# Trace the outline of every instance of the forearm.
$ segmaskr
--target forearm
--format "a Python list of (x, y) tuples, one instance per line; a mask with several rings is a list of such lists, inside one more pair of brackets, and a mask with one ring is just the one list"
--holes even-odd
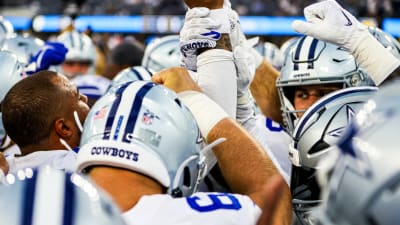
[(279, 72), (270, 64), (264, 60), (261, 65), (257, 69), (254, 78), (250, 86), (251, 92), (257, 104), (264, 115), (269, 118), (281, 124), (282, 120), (281, 107), (278, 92), (276, 86), (276, 81), (279, 76)]
[(208, 143), (210, 143), (222, 137), (226, 138), (226, 141), (214, 147), (214, 152), (218, 160), (218, 163), (225, 178), (232, 190), (236, 193), (247, 194), (251, 193), (260, 188), (267, 182), (269, 178), (277, 174), (279, 174), (272, 161), (268, 158), (260, 145), (255, 141), (251, 135), (244, 130), (240, 125), (230, 118), (225, 118), (217, 123), (210, 131), (207, 136)]
[(197, 67), (198, 77), (197, 83), (201, 87), (202, 91), (224, 109), (231, 117), (235, 118), (236, 114), (237, 85), (236, 80), (236, 69), (234, 63), (229, 40), (229, 36), (227, 34), (223, 34), (221, 38), (217, 43), (217, 47), (212, 49), (204, 49), (202, 53), (198, 57)]

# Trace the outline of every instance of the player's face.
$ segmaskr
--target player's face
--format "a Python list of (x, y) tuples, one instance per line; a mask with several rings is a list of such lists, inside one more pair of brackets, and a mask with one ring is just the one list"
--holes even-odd
[[(310, 86), (305, 86), (297, 87), (294, 94), (294, 107), (296, 111), (298, 110), (302, 110), (302, 111), (306, 110), (313, 104), (318, 100), (325, 95), (337, 90), (340, 89), (337, 85), (308, 85)], [(297, 116), (300, 118), (304, 113), (305, 112), (297, 112)]]
[[(78, 123), (82, 124), (86, 118), (89, 111), (89, 107), (87, 103), (88, 100), (86, 96), (82, 94), (78, 91), (77, 86), (66, 77), (64, 76), (60, 76), (63, 81), (66, 92), (66, 98), (65, 102), (66, 106), (65, 114), (65, 118), (68, 118), (69, 121), (72, 121), (74, 132), (74, 136), (71, 141), (70, 146), (73, 147), (78, 146), (80, 139), (81, 131), (80, 131)], [(76, 120), (74, 114), (78, 114)]]
[(91, 62), (89, 61), (77, 61), (65, 60), (61, 65), (63, 71), (67, 77), (71, 79), (72, 78), (78, 75), (88, 74), (87, 73), (89, 68), (91, 64)]

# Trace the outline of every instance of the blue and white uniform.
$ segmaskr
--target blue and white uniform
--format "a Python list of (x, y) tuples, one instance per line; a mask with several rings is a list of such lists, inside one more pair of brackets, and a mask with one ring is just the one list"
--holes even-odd
[(174, 198), (169, 195), (165, 194), (143, 196), (133, 208), (123, 213), (122, 215), (127, 225), (161, 224), (166, 225), (170, 224), (177, 225), (189, 224), (193, 225), (198, 224), (217, 225), (221, 224), (244, 225), (256, 224), (261, 213), (261, 209), (246, 195), (232, 194), (213, 192), (212, 193), (198, 192), (188, 197)]

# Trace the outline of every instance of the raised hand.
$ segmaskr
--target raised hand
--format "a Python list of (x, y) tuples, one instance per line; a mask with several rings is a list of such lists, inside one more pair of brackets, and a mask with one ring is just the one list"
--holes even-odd
[(354, 16), (344, 9), (334, 0), (327, 0), (307, 6), (304, 10), (304, 15), (307, 21), (302, 21), (298, 20), (293, 23), (292, 26), (294, 30), (300, 33), (317, 38), (317, 39), (330, 42), (343, 47), (353, 52), (363, 39), (365, 35), (368, 35), (367, 27), (358, 21)]
[(298, 32), (325, 41), (327, 41), (349, 50), (361, 67), (365, 69), (376, 85), (380, 84), (400, 65), (400, 61), (389, 52), (369, 32), (366, 26), (359, 22), (356, 18), (343, 8), (334, 0), (327, 0), (307, 6), (304, 10), (306, 21), (294, 21), (292, 25), (293, 29)]
[(57, 42), (46, 42), (45, 44), (39, 51), (32, 59), (30, 63), (25, 69), (25, 73), (28, 75), (38, 72), (42, 70), (47, 70), (50, 66), (54, 65), (58, 65), (62, 63), (65, 59), (66, 53), (67, 55), (68, 50), (64, 45), (64, 44)]

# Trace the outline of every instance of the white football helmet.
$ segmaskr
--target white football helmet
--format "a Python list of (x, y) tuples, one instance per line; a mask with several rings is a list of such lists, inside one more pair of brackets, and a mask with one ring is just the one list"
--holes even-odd
[(280, 50), (277, 45), (271, 42), (265, 42), (263, 45), (263, 55), (267, 61), (273, 65), (276, 69), (280, 70), (281, 67), (283, 62), (283, 56)]
[(289, 133), (293, 132), (297, 118), (296, 112), (304, 112), (304, 110), (300, 111), (295, 110), (293, 104), (294, 94), (296, 87), (311, 85), (319, 85), (336, 84), (343, 88), (361, 86), (372, 86), (374, 83), (364, 71), (359, 67), (354, 58), (349, 52), (342, 48), (327, 42), (321, 41), (308, 36), (304, 36), (297, 41), (290, 50), (286, 58), (282, 67), (280, 76), (277, 80), (277, 86), (282, 108), (284, 123), (285, 127)]
[[(67, 31), (62, 33), (57, 37), (57, 41), (63, 43), (68, 50), (66, 56), (65, 61), (84, 61), (90, 63), (90, 66), (87, 74), (95, 74), (95, 66), (97, 59), (97, 54), (95, 45), (91, 38), (87, 35), (74, 30), (72, 31)], [(64, 71), (60, 70), (60, 72), (66, 75)]]
[(10, 36), (14, 35), (14, 28), (10, 21), (1, 16), (0, 17), (0, 47), (2, 47), (3, 41), (7, 38), (12, 37)]
[(399, 188), (400, 178), (399, 174), (400, 166), (397, 157), (399, 153), (398, 140), (398, 130), (400, 126), (400, 106), (398, 102), (400, 97), (399, 80), (387, 86), (381, 88), (374, 97), (367, 101), (356, 115), (352, 122), (345, 131), (335, 148), (331, 151), (336, 157), (328, 157), (320, 163), (329, 166), (322, 167), (317, 176), (321, 186), (323, 203), (320, 208), (315, 214), (320, 224), (325, 225), (339, 224), (344, 225), (376, 224), (383, 225), (399, 224), (400, 193)]
[(27, 65), (44, 44), (44, 43), (45, 42), (38, 38), (32, 36), (26, 35), (15, 35), (11, 37), (6, 39), (5, 38), (2, 49), (10, 51), (16, 54), (19, 61), (25, 65)]
[(294, 131), (292, 140), (289, 147), (290, 148), (289, 155), (292, 162), (292, 167), (291, 182), (290, 186), (293, 199), (293, 209), (302, 224), (313, 224), (309, 213), (311, 212), (313, 207), (320, 203), (320, 188), (316, 180), (316, 171), (319, 169), (317, 164), (320, 159), (326, 156), (330, 149), (329, 147), (335, 144), (353, 118), (355, 114), (362, 106), (376, 91), (377, 87), (351, 87), (335, 91), (323, 97), (313, 104), (304, 114), (300, 119)]
[(179, 42), (180, 40), (179, 35), (169, 35), (159, 38), (157, 38), (151, 42), (146, 46), (144, 55), (142, 61), (142, 66), (148, 68), (153, 74), (163, 69), (173, 67), (180, 66), (180, 53)]
[(27, 224), (38, 225), (88, 225), (92, 224), (101, 225), (124, 225), (120, 210), (116, 206), (107, 195), (86, 178), (77, 174), (67, 174), (62, 171), (45, 167), (34, 171), (30, 169), (21, 170), (15, 176), (10, 174), (6, 177), (7, 184), (0, 185), (0, 215), (2, 224), (13, 225)]
[(78, 171), (83, 171), (88, 167), (98, 165), (118, 167), (144, 174), (154, 179), (166, 188), (168, 193), (174, 196), (186, 196), (191, 194), (196, 190), (204, 172), (205, 166), (200, 153), (201, 136), (194, 118), (188, 109), (183, 105), (174, 92), (160, 85), (146, 81), (135, 81), (121, 84), (113, 92), (109, 92), (98, 100), (89, 113), (86, 119), (81, 139), (81, 147), (78, 154), (77, 165)]
[[(18, 60), (16, 55), (11, 52), (2, 50), (4, 51), (0, 51), (0, 103), (2, 102), (6, 94), (11, 88), (15, 84), (22, 79), (21, 73), (22, 75), (23, 66)], [(5, 143), (6, 138), (6, 133), (4, 129), (3, 123), (1, 117), (3, 116), (0, 109), (0, 146)]]
[(121, 71), (113, 78), (112, 82), (112, 86), (116, 86), (123, 83), (133, 81), (142, 80), (146, 81), (150, 81), (153, 74), (145, 67), (141, 66), (134, 66), (125, 69)]

